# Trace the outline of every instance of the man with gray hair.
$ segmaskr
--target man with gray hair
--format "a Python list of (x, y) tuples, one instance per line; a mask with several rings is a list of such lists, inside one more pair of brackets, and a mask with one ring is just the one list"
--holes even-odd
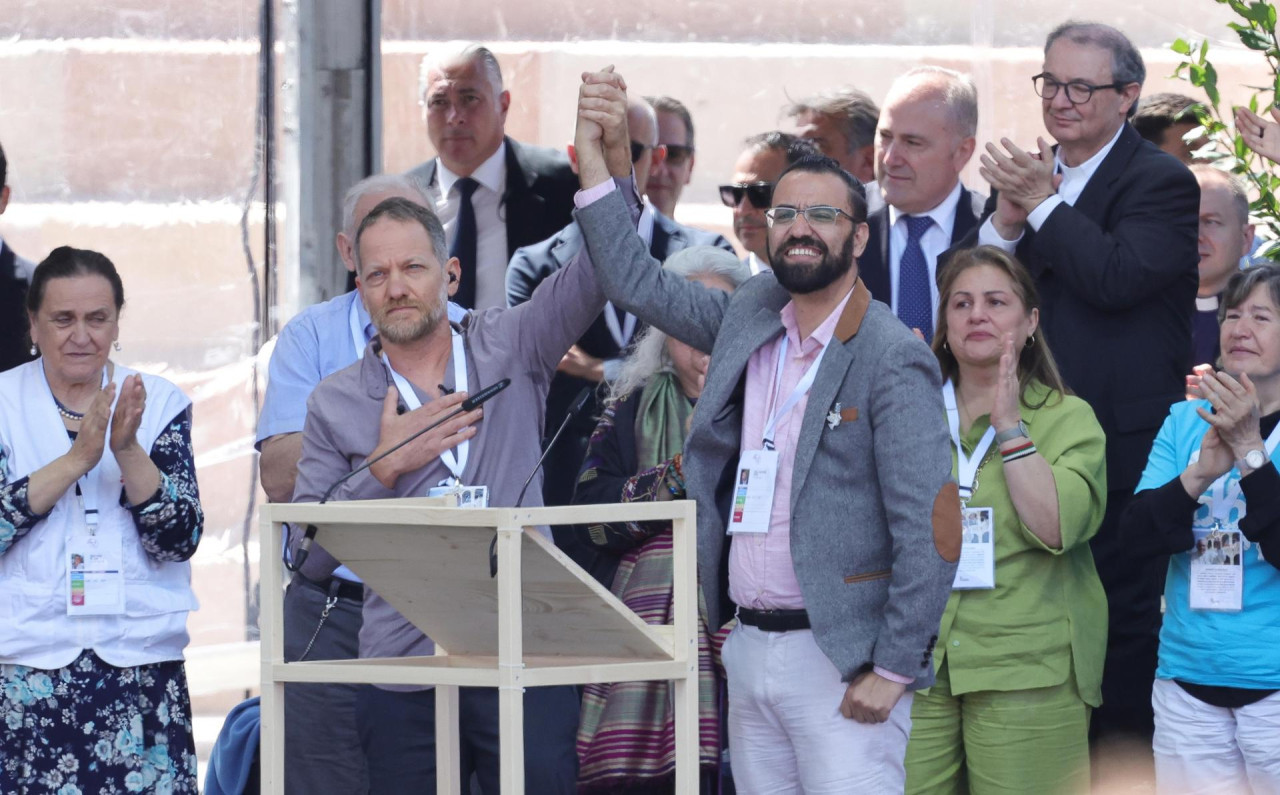
[(795, 128), (787, 130), (801, 138), (811, 139), (823, 154), (834, 159), (847, 171), (866, 184), (875, 180), (874, 148), (878, 119), (881, 112), (868, 94), (850, 85), (822, 92), (794, 103), (784, 109), (784, 116), (790, 119)]
[(869, 243), (859, 261), (859, 273), (873, 297), (886, 303), (909, 328), (918, 329), (927, 341), (931, 341), (939, 298), (936, 278), (938, 257), (977, 226), (986, 197), (963, 186), (959, 177), (974, 151), (978, 109), (976, 88), (966, 75), (942, 67), (924, 66), (907, 72), (892, 83), (879, 118), (875, 151), (876, 176), (885, 204), (868, 215)]
[(518, 143), (505, 135), (505, 123), (512, 96), (505, 88), (497, 59), (489, 49), (476, 43), (431, 54), (422, 61), (419, 88), (429, 138), (438, 155), (409, 172), (425, 186), (431, 207), (445, 224), (450, 256), (458, 257), (462, 269), (456, 303), (476, 310), (505, 305), (505, 276), (507, 264), (518, 248), (545, 240), (570, 222), (576, 179), (565, 156), (558, 150)]
[(1055, 28), (1046, 41), (1043, 68), (1033, 78), (1047, 132), (1059, 144), (1053, 149), (1043, 138), (1028, 152), (1007, 139), (987, 146), (980, 172), (996, 191), (986, 220), (972, 240), (1015, 252), (1036, 279), (1043, 306), (1041, 325), (1068, 386), (1090, 404), (1107, 436), (1108, 503), (1106, 516), (1090, 546), (1109, 601), (1109, 639), (1102, 686), (1102, 704), (1090, 721), (1096, 748), (1116, 747), (1115, 739), (1131, 738), (1135, 749), (1149, 755), (1153, 724), (1151, 701), (1164, 570), (1160, 563), (1137, 559), (1118, 537), (1117, 521), (1140, 479), (1155, 437), (1172, 403), (1183, 399), (1191, 349), (1191, 323), (1197, 286), (1198, 185), (1186, 166), (1139, 135), (1128, 121), (1135, 113), (1146, 70), (1137, 48), (1118, 29), (1095, 23), (1068, 22)]
[[(289, 502), (294, 491), (308, 397), (319, 381), (359, 359), (376, 332), (358, 289), (299, 311), (279, 333), (269, 364), (269, 378), (257, 429), (260, 479), (271, 502)], [(360, 793), (367, 789), (365, 766), (354, 724), (356, 686), (340, 684), (290, 684), (286, 686), (286, 749), (287, 791), (291, 793)], [(320, 582), (297, 576), (290, 583), (284, 598), (285, 652), (287, 661), (355, 658), (364, 590), (357, 575), (343, 567)], [(357, 183), (344, 194), (342, 226), (336, 237), (336, 246), (347, 269), (354, 272), (353, 241), (359, 224), (380, 201), (397, 196), (423, 205), (427, 201), (420, 186), (406, 176), (376, 174)], [(466, 311), (451, 303), (448, 310), (451, 319), (460, 320)]]

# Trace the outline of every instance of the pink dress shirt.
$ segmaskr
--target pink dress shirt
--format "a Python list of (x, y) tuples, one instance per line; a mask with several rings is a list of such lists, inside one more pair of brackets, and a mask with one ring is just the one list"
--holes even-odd
[[(793, 463), (808, 397), (807, 392), (787, 414), (779, 419), (775, 433), (774, 445), (778, 453), (778, 469), (768, 534), (738, 534), (733, 537), (729, 561), (729, 595), (736, 604), (755, 609), (797, 609), (806, 607), (794, 569), (790, 547), (790, 511)], [(787, 361), (783, 364), (780, 390), (774, 395), (774, 382), (782, 338), (775, 339), (753, 353), (747, 367), (741, 451), (762, 450), (764, 429), (773, 412), (789, 395), (832, 338), (839, 319), (852, 295), (851, 291), (806, 339), (800, 341), (793, 301), (783, 307), (780, 314), (788, 344)]]

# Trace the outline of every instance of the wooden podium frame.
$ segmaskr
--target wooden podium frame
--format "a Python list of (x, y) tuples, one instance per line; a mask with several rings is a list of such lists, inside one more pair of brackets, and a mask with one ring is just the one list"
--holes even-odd
[[(460, 793), (458, 688), (463, 685), (499, 688), (500, 778), (503, 795), (524, 793), (523, 687), (649, 680), (673, 681), (677, 794), (696, 795), (699, 775), (698, 668), (695, 504), (690, 500), (539, 508), (445, 508), (447, 497), (310, 504), (268, 504), (261, 507), (262, 550), (281, 549), (283, 523), (318, 526), (317, 541), (437, 643), (436, 656), (286, 663), (283, 657), (283, 574), (273, 557), (261, 567), (261, 792), (275, 794), (284, 792), (284, 686), (285, 682), (435, 685), (437, 791), (442, 795)], [(534, 528), (544, 525), (617, 523), (628, 521), (671, 521), (673, 526), (674, 626), (648, 625)], [(498, 573), (490, 578), (487, 552), (496, 535)]]

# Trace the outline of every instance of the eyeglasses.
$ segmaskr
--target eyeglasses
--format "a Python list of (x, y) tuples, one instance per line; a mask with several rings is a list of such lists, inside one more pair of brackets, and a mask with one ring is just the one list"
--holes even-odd
[(630, 141), (632, 163), (634, 164), (638, 162), (645, 153), (653, 147), (634, 141)]
[(767, 211), (765, 215), (769, 227), (787, 226), (795, 222), (798, 215), (803, 215), (810, 226), (829, 226), (835, 223), (842, 215), (857, 223), (856, 219), (848, 213), (838, 208), (824, 205), (816, 205), (803, 209), (786, 206), (775, 207)]
[(1119, 91), (1133, 81), (1121, 81), (1103, 85), (1095, 85), (1082, 81), (1072, 81), (1065, 83), (1056, 80), (1045, 73), (1041, 73), (1032, 77), (1033, 85), (1037, 94), (1044, 99), (1051, 100), (1056, 97), (1060, 89), (1065, 87), (1068, 101), (1073, 105), (1078, 105), (1086, 103), (1090, 100), (1094, 92), (1105, 89), (1112, 89)]
[(773, 182), (760, 181), (751, 183), (720, 185), (719, 190), (722, 201), (726, 206), (734, 208), (741, 204), (745, 197), (756, 209), (766, 209), (771, 205), (774, 186)]
[(692, 146), (672, 144), (664, 144), (667, 152), (666, 162), (669, 166), (676, 167), (681, 167), (694, 155), (694, 149)]

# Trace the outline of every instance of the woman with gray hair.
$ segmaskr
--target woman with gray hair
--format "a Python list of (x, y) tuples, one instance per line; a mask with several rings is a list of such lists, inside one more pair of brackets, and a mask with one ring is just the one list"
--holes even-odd
[[(1174, 404), (1155, 440), (1143, 477), (1120, 522), (1123, 542), (1141, 555), (1169, 555), (1156, 679), (1152, 698), (1155, 722), (1154, 749), (1158, 793), (1280, 792), (1280, 609), (1280, 472), (1276, 471), (1280, 441), (1280, 266), (1263, 264), (1233, 274), (1219, 303), (1221, 369), (1198, 367), (1189, 384), (1201, 399)], [(1224, 554), (1222, 541), (1240, 537), (1238, 554)]]
[[(575, 503), (604, 503), (684, 499), (680, 453), (690, 416), (704, 385), (709, 356), (650, 327), (637, 339), (609, 393), (604, 413), (592, 437), (574, 496)], [(669, 790), (674, 774), (674, 722), (667, 682), (624, 682), (586, 686), (578, 738), (579, 792), (644, 792)], [(672, 530), (669, 522), (594, 525), (586, 529), (588, 543), (598, 554), (592, 574), (649, 624), (671, 624), (672, 574)], [(711, 638), (700, 603), (699, 670), (700, 718), (700, 758), (704, 792), (717, 780), (720, 750), (716, 668), (711, 657)], [(693, 247), (672, 255), (662, 267), (708, 288), (732, 292), (750, 276), (748, 268), (733, 255), (715, 247)]]

